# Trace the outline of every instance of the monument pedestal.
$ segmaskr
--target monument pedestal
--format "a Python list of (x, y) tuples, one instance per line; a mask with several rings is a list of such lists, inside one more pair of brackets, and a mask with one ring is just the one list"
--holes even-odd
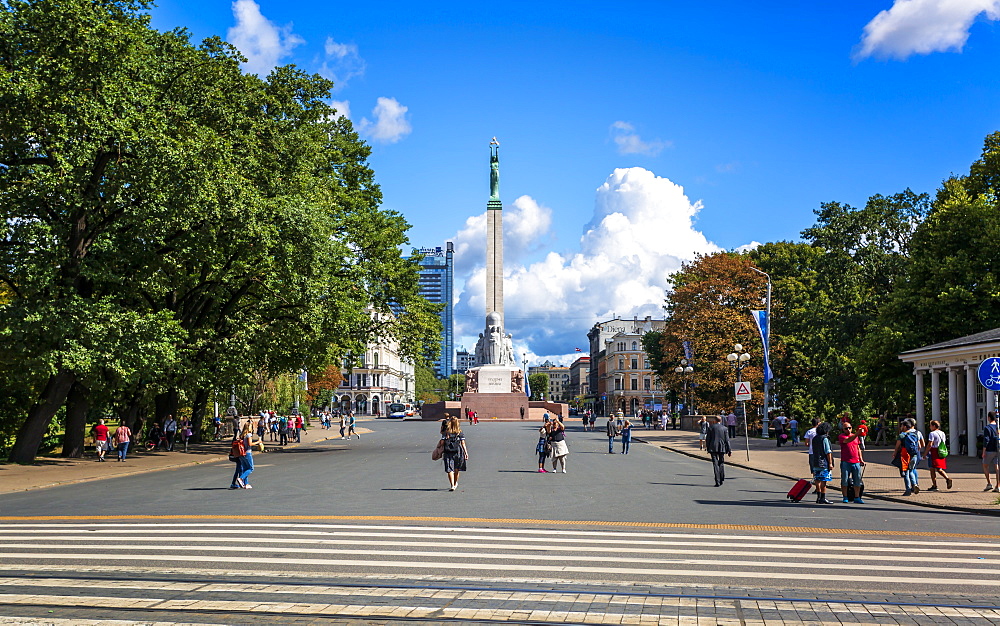
[(478, 413), (480, 420), (496, 419), (507, 420), (518, 420), (522, 418), (529, 419), (529, 403), (524, 391), (524, 374), (519, 368), (503, 365), (486, 365), (470, 369), (466, 376), (466, 390), (462, 396), (462, 418), (470, 410)]
[(467, 393), (463, 394), (461, 402), (463, 419), (469, 410), (477, 412), (480, 420), (521, 420), (521, 409), (523, 409), (524, 419), (529, 419), (529, 400), (524, 393)]

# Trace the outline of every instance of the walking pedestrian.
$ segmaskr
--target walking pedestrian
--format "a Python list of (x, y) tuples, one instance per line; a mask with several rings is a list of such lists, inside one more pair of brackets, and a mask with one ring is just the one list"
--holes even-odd
[(474, 426), (479, 424), (479, 420), (478, 413), (477, 411), (473, 411), (473, 422)]
[(562, 465), (562, 473), (567, 473), (566, 462), (566, 458), (569, 452), (568, 446), (565, 440), (565, 428), (562, 422), (558, 420), (552, 420), (549, 424), (548, 437), (548, 441), (551, 447), (551, 451), (553, 472), (559, 472), (559, 465)]
[(789, 432), (789, 436), (791, 440), (791, 444), (794, 446), (797, 446), (799, 439), (799, 423), (794, 414), (789, 420), (788, 424)]
[(470, 426), (473, 424), (473, 411), (470, 409), (466, 409), (466, 414), (467, 420)]
[(217, 441), (221, 439), (222, 435), (222, 419), (217, 413), (213, 418), (213, 440)]
[[(925, 453), (928, 459), (928, 464), (932, 486), (926, 491), (938, 491), (937, 474), (940, 474), (946, 483), (947, 489), (951, 489), (953, 485), (953, 481), (948, 475), (946, 471), (947, 467), (947, 446), (945, 434), (940, 428), (940, 422), (937, 420), (931, 420), (930, 425)], [(941, 454), (943, 449), (944, 455)]]
[(301, 443), (301, 434), (304, 429), (304, 419), (300, 412), (295, 415), (295, 429), (296, 443)]
[(705, 445), (712, 461), (715, 482), (715, 486), (718, 487), (723, 485), (725, 478), (724, 464), (726, 455), (732, 457), (732, 451), (730, 445), (728, 434), (728, 429), (721, 424), (719, 417), (713, 416), (711, 426), (707, 429)]
[(787, 439), (787, 435), (784, 431), (784, 425), (783, 416), (777, 416), (771, 421), (771, 426), (776, 442), (776, 447), (781, 447)]
[(105, 453), (108, 449), (109, 429), (105, 424), (103, 419), (99, 419), (98, 422), (91, 430), (94, 437), (95, 447), (98, 457), (98, 462), (105, 462)]
[(613, 454), (614, 450), (613, 449), (614, 440), (618, 432), (614, 416), (609, 416), (606, 426), (606, 433), (608, 438), (609, 454)]
[(832, 479), (831, 469), (833, 465), (832, 451), (828, 435), (830, 428), (828, 423), (824, 422), (818, 424), (810, 443), (810, 457), (812, 465), (812, 472), (816, 489), (818, 504), (833, 504), (826, 498), (827, 485)]
[(278, 418), (278, 423), (279, 445), (287, 445), (288, 441), (288, 428), (289, 426), (287, 417), (282, 415)]
[(125, 462), (132, 435), (132, 432), (130, 428), (126, 426), (123, 419), (113, 435), (113, 440), (118, 452), (118, 462)]
[[(254, 443), (252, 439), (253, 427), (253, 421), (248, 419), (241, 432), (234, 437), (231, 448), (231, 455), (236, 457), (236, 467), (230, 489), (252, 489), (248, 479), (254, 468), (252, 449)], [(262, 440), (258, 440), (258, 444), (263, 445)]]
[(852, 425), (848, 422), (843, 422), (841, 427), (842, 431), (838, 438), (840, 449), (841, 488), (844, 504), (852, 501), (857, 504), (864, 504), (861, 495), (861, 468), (866, 465), (861, 451), (859, 434), (852, 431)]
[(460, 421), (453, 417), (447, 420), (444, 426), (444, 433), (441, 437), (443, 444), (442, 458), (444, 463), (444, 468), (450, 484), (449, 491), (455, 491), (458, 485), (460, 472), (467, 470), (467, 461), (469, 457), (465, 438), (461, 430)]
[(183, 417), (179, 424), (179, 429), (181, 433), (181, 436), (184, 447), (184, 452), (188, 452), (189, 441), (193, 436), (192, 423), (190, 419), (186, 417)]
[[(983, 441), (982, 464), (984, 474), (987, 480), (987, 485), (984, 491), (1000, 492), (1000, 444), (1000, 431), (998, 431), (997, 416), (995, 412), (988, 412), (988, 422), (983, 431)], [(994, 470), (996, 474), (996, 481), (995, 486), (991, 481)]]
[(737, 417), (732, 410), (726, 417), (725, 423), (728, 433), (729, 439), (735, 438), (736, 436)]
[(918, 475), (917, 471), (921, 452), (926, 446), (923, 435), (915, 429), (915, 421), (907, 417), (901, 422), (895, 448), (895, 455), (892, 462), (899, 468), (905, 486), (904, 496), (919, 494)]
[(706, 450), (706, 440), (709, 427), (709, 424), (704, 416), (700, 416), (698, 421), (699, 435), (699, 450)]
[(345, 434), (347, 426), (347, 413), (341, 413), (340, 418), (340, 427), (339, 431), (341, 439), (346, 439)]
[(262, 411), (257, 423), (257, 435), (259, 440), (260, 438), (262, 441), (267, 430), (267, 423), (268, 415), (266, 412)]
[(543, 424), (538, 430), (539, 439), (535, 449), (538, 456), (538, 473), (548, 473), (548, 471), (544, 468), (545, 462), (549, 455), (551, 447), (548, 441), (548, 424)]
[(348, 428), (347, 439), (350, 439), (352, 435), (357, 435), (357, 437), (360, 441), (361, 436), (355, 430), (356, 424), (356, 420), (353, 411), (349, 413), (348, 422)]
[(621, 454), (628, 454), (630, 449), (632, 424), (627, 418), (624, 422), (620, 433), (622, 445), (622, 450)]
[(172, 451), (176, 435), (177, 427), (178, 429), (177, 423), (173, 415), (168, 415), (163, 428), (163, 433), (166, 440), (166, 451)]

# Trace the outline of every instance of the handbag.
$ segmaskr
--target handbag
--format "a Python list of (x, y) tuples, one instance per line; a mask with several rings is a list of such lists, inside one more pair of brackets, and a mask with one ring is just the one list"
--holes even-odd
[(432, 453), (432, 460), (436, 461), (441, 459), (443, 455), (444, 445), (444, 440), (441, 438)]

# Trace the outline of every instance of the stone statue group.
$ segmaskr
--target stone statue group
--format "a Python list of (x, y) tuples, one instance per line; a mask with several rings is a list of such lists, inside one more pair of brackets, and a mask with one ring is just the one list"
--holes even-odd
[(504, 334), (500, 315), (496, 312), (492, 312), (487, 316), (486, 333), (480, 333), (476, 348), (475, 361), (481, 365), (499, 365), (516, 366), (516, 362), (511, 334)]

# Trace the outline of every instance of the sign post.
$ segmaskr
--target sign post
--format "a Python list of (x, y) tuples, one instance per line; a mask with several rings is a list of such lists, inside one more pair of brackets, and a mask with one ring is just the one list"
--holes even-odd
[[(740, 403), (745, 429), (745, 435), (747, 458), (748, 463), (750, 460), (750, 451), (749, 444), (748, 421), (745, 408), (745, 402), (751, 399), (752, 395), (749, 383), (744, 381), (738, 381), (734, 384), (735, 400)], [(765, 415), (765, 420), (767, 419)]]
[(984, 360), (978, 367), (978, 378), (981, 384), (988, 390), (994, 393), (994, 407), (1000, 406), (998, 402), (997, 392), (1000, 391), (1000, 358), (996, 357), (992, 357)]

